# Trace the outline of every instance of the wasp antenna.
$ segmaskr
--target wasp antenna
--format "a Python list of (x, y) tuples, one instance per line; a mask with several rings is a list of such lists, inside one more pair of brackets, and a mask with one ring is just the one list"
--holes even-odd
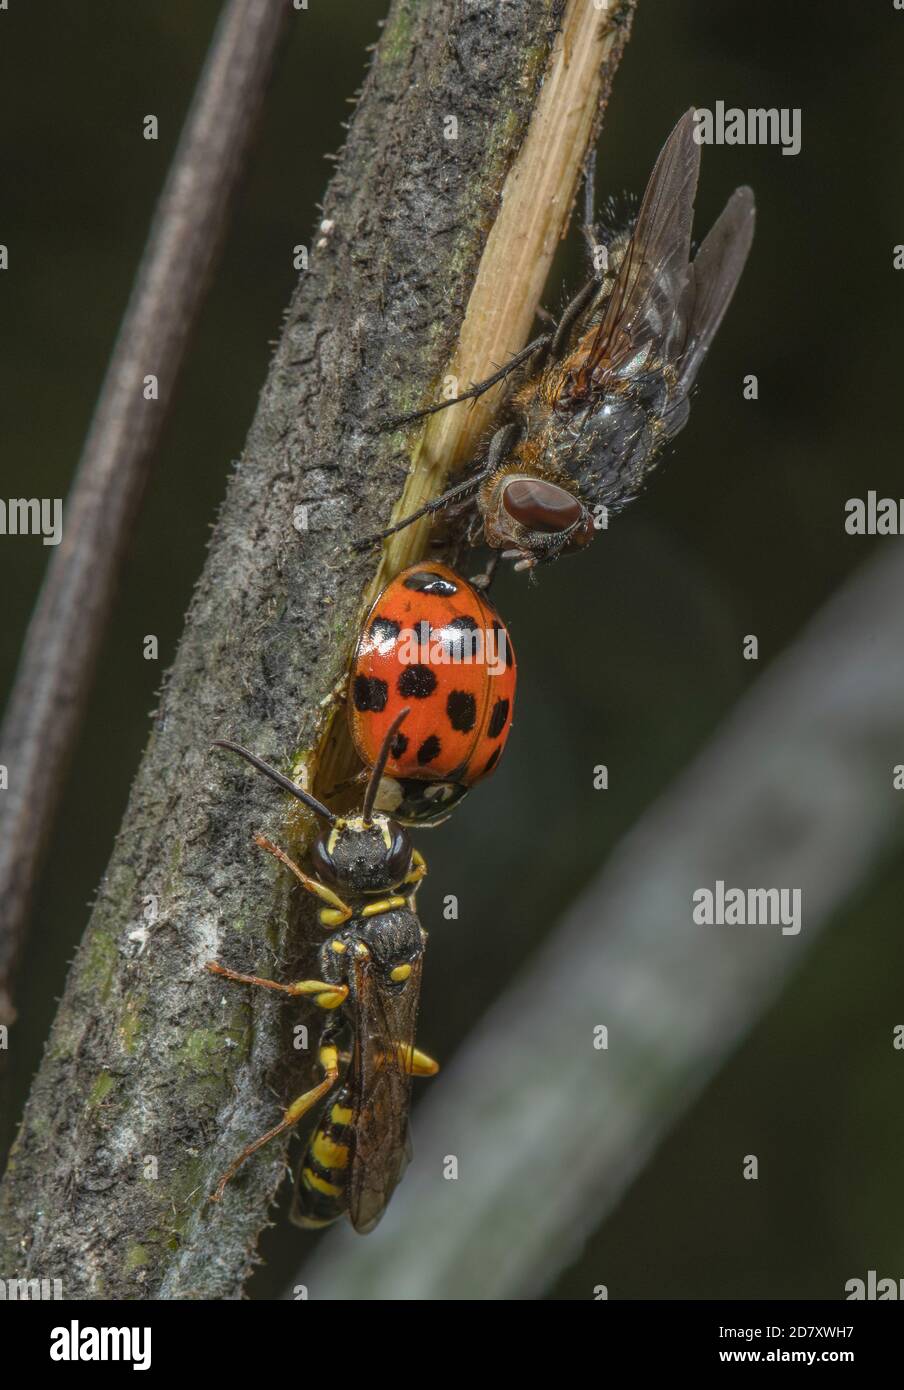
[(391, 744), (402, 723), (410, 712), (410, 708), (405, 707), (396, 717), (385, 735), (380, 751), (373, 766), (364, 799), (361, 815), (363, 825), (368, 826), (371, 822), (371, 816), (380, 782), (390, 753)]
[(292, 794), (318, 816), (324, 819), (332, 826), (336, 821), (336, 816), (324, 805), (270, 765), (241, 745), (227, 740), (218, 740), (213, 742), (212, 747), (224, 748), (239, 755), (282, 788)]

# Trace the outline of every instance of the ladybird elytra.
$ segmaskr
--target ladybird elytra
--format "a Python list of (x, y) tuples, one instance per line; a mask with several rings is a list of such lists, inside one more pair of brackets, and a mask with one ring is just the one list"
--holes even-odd
[(380, 807), (402, 821), (429, 824), (444, 816), (469, 787), (492, 772), (497, 765), (512, 723), (517, 667), (510, 634), (489, 599), (448, 566), (423, 561), (403, 571), (383, 589), (362, 624), (353, 656), (349, 683), (348, 714), (353, 743), (364, 764), (371, 767), (389, 727), (402, 707), (411, 711), (391, 746)]

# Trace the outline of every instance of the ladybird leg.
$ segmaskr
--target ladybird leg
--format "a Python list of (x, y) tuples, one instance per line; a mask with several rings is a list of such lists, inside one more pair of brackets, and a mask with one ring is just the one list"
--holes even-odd
[(216, 1202), (221, 1201), (226, 1186), (245, 1161), (264, 1145), (284, 1131), (292, 1127), (319, 1101), (328, 1094), (337, 1081), (339, 1073), (339, 1056), (337, 1048), (331, 1043), (325, 1043), (319, 1048), (318, 1061), (325, 1074), (321, 1082), (294, 1100), (287, 1108), (281, 1121), (253, 1142), (246, 1146), (220, 1178), (210, 1200)]
[(539, 336), (511, 358), (502, 367), (485, 379), (473, 385), (458, 396), (405, 415), (389, 419), (377, 427), (378, 432), (395, 430), (467, 400), (477, 398), (496, 384), (504, 379), (536, 353), (548, 350), (552, 341), (552, 335), (547, 333)]
[(281, 992), (293, 997), (312, 996), (314, 1004), (329, 1010), (340, 1006), (348, 996), (349, 990), (348, 985), (312, 980), (284, 983), (235, 971), (215, 961), (207, 961), (204, 967), (211, 973), (236, 982), (258, 986)]
[(318, 708), (324, 709), (329, 707), (334, 704), (340, 704), (347, 698), (348, 674), (344, 673), (337, 681), (331, 689), (318, 703)]
[(253, 839), (259, 847), (274, 856), (293, 873), (305, 889), (328, 905), (330, 929), (349, 920), (353, 915), (353, 909), (346, 904), (328, 887), (308, 875), (281, 849), (261, 834), (256, 834)]

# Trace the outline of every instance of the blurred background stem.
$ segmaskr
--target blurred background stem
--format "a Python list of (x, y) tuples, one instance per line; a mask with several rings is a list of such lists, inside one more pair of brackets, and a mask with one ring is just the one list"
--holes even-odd
[[(262, 102), (292, 11), (291, 0), (228, 0), (221, 15), (162, 194), (65, 508), (62, 542), (53, 551), (30, 625), (0, 734), (0, 762), (9, 769), (9, 786), (0, 799), (0, 1025), (14, 1020), (13, 979), (26, 935), (33, 888), (51, 832), (92, 687), (99, 648), (104, 637), (135, 520), (160, 436), (174, 398), (186, 354), (229, 223), (230, 209), (247, 161)], [(145, 385), (149, 376), (156, 382), (150, 399)], [(111, 210), (115, 216), (116, 190), (110, 189)]]

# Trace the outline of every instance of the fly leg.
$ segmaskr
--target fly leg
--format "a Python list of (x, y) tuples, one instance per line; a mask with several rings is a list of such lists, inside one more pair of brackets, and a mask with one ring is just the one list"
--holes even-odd
[(362, 549), (382, 541), (426, 515), (445, 508), (452, 502), (477, 488), (489, 479), (504, 460), (513, 445), (518, 432), (518, 426), (512, 422), (497, 430), (491, 439), (485, 462), (478, 472), (385, 530), (354, 543), (353, 550)]
[(296, 1124), (315, 1104), (326, 1096), (338, 1080), (339, 1072), (339, 1053), (335, 1043), (325, 1039), (318, 1050), (318, 1061), (325, 1075), (322, 1081), (295, 1099), (287, 1108), (281, 1121), (254, 1141), (246, 1146), (220, 1178), (210, 1200), (217, 1202), (222, 1199), (227, 1184), (246, 1160), (269, 1141)]
[(352, 549), (358, 551), (379, 543), (407, 527), (424, 516), (431, 514), (444, 508), (455, 499), (478, 487), (490, 476), (491, 469), (485, 465), (478, 473), (458, 484), (443, 494), (384, 530), (361, 539), (353, 543)]
[(453, 405), (477, 398), (499, 382), (503, 380), (537, 353), (545, 353), (550, 346), (553, 337), (549, 332), (539, 336), (519, 352), (514, 354), (509, 361), (488, 377), (472, 386), (457, 396), (411, 413), (390, 419), (380, 424), (377, 428), (378, 432), (390, 431), (398, 429), (446, 409)]
[(473, 587), (484, 592), (488, 591), (491, 585), (500, 561), (502, 557), (500, 551), (496, 550), (491, 554), (483, 571), (479, 574), (471, 577), (470, 582)]
[(594, 269), (598, 269), (594, 259), (598, 244), (595, 221), (595, 185), (597, 161), (597, 149), (595, 143), (588, 152), (583, 167), (584, 193), (584, 206), (582, 232), (587, 243)]
[(549, 355), (554, 359), (561, 357), (568, 346), (568, 342), (572, 328), (579, 317), (589, 305), (599, 289), (599, 282), (594, 278), (587, 282), (566, 307), (560, 318), (549, 348)]

